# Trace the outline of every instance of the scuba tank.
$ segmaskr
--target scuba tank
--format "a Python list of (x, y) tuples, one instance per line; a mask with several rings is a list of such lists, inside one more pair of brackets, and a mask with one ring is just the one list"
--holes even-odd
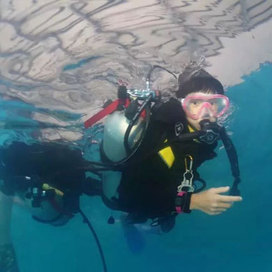
[(142, 141), (149, 122), (151, 103), (159, 100), (160, 98), (158, 94), (148, 88), (145, 90), (129, 90), (124, 86), (119, 86), (118, 93), (118, 98), (119, 102), (115, 111), (108, 115), (104, 123), (104, 131), (102, 147), (102, 152), (108, 160), (114, 163), (119, 163), (129, 158), (132, 154), (134, 154)]
[[(122, 160), (128, 156), (128, 154), (125, 145), (125, 135), (131, 121), (126, 117), (124, 109), (123, 111), (116, 111), (109, 116), (107, 118), (104, 124), (104, 132), (102, 148), (104, 153), (109, 160), (113, 162), (117, 162)], [(130, 134), (128, 138), (128, 146), (131, 151), (139, 142), (143, 133), (145, 120), (141, 116), (133, 126), (131, 130)]]
[(68, 213), (65, 206), (65, 193), (54, 187), (53, 187), (46, 183), (44, 183), (38, 178), (34, 176), (30, 177), (26, 175), (25, 180), (29, 187), (25, 191), (17, 192), (18, 196), (22, 198), (30, 209), (33, 219), (42, 223), (47, 223), (56, 226), (64, 225), (72, 216), (72, 213)]
[(73, 215), (73, 211), (69, 208), (68, 198), (65, 193), (55, 187), (43, 182), (39, 177), (35, 176), (10, 176), (5, 178), (0, 187), (0, 189), (5, 195), (12, 196), (18, 196), (22, 200), (23, 200), (30, 212), (33, 218), (38, 221), (43, 223), (47, 223), (56, 226), (65, 224)]

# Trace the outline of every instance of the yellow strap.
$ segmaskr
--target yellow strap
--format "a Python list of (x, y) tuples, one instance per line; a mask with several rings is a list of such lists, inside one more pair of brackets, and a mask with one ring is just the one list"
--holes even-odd
[[(175, 160), (175, 157), (171, 147), (169, 146), (167, 147), (166, 147), (160, 150), (158, 153), (162, 159), (168, 167), (169, 168), (171, 168)], [(167, 139), (164, 141), (167, 142)]]
[(188, 127), (190, 133), (195, 132), (195, 128), (194, 130), (189, 124)]
[(64, 194), (63, 192), (53, 187), (52, 187), (49, 185), (45, 183), (42, 185), (42, 189), (45, 190), (54, 189), (56, 194), (57, 194), (57, 195), (62, 197)]
[[(188, 128), (190, 133), (195, 132), (195, 129), (189, 125), (188, 124)], [(194, 142), (200, 143), (197, 139), (193, 139)]]
[[(162, 159), (168, 167), (169, 168), (171, 168), (172, 167), (175, 160), (175, 157), (171, 147), (169, 146), (160, 150), (158, 153)], [(195, 131), (189, 124), (188, 127), (190, 133), (191, 133)], [(164, 142), (165, 143), (167, 142), (167, 138)], [(196, 139), (194, 140), (198, 142), (200, 142), (196, 140)]]

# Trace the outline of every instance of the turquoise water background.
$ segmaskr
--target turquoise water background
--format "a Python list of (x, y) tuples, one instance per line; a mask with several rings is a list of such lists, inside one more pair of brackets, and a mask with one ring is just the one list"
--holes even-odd
[[(240, 187), (242, 192), (243, 202), (235, 204), (232, 209), (219, 216), (209, 216), (200, 212), (194, 212), (190, 215), (180, 215), (174, 230), (167, 234), (160, 235), (150, 233), (141, 229), (137, 233), (123, 228), (119, 220), (119, 212), (113, 213), (105, 207), (99, 198), (83, 196), (81, 200), (82, 209), (93, 223), (102, 244), (109, 272), (168, 271), (206, 271), (213, 272), (244, 271), (253, 272), (257, 271), (268, 272), (272, 271), (271, 256), (272, 252), (271, 215), (271, 180), (272, 142), (270, 138), (272, 131), (272, 109), (271, 105), (272, 97), (272, 65), (268, 63), (262, 65), (259, 70), (244, 78), (244, 82), (229, 89), (227, 94), (235, 105), (235, 110), (228, 124), (228, 129), (231, 133), (239, 155), (242, 183)], [(102, 270), (102, 265), (95, 242), (87, 226), (78, 215), (65, 226), (57, 228), (35, 222), (22, 206), (15, 206), (13, 215), (12, 235), (16, 250), (21, 271), (26, 272), (67, 271), (65, 272), (86, 271), (98, 272)], [(218, 158), (206, 163), (200, 170), (201, 175), (208, 181), (208, 187), (230, 185), (232, 180), (228, 161), (224, 150), (219, 147)], [(12, 130), (2, 130), (1, 141), (13, 135)], [(107, 220), (110, 215), (114, 216), (117, 222), (113, 225), (108, 225)], [(1, 114), (2, 121), (6, 119), (4, 110)], [(4, 109), (6, 103), (13, 102), (1, 102)], [(20, 136), (27, 138), (27, 133)]]

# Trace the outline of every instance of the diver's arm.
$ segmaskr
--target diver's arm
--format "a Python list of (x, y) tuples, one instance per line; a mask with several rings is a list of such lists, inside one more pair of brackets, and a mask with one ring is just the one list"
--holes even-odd
[(205, 213), (211, 215), (216, 215), (220, 214), (228, 209), (232, 206), (233, 202), (242, 201), (242, 198), (239, 196), (233, 196), (223, 195), (220, 193), (225, 193), (229, 191), (230, 187), (229, 186), (225, 187), (212, 188), (199, 193), (192, 194), (191, 198), (190, 209), (193, 210), (200, 210)]

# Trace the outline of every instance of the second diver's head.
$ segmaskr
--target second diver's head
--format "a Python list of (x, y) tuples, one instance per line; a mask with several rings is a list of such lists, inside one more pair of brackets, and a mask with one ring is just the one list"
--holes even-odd
[(179, 88), (176, 94), (177, 98), (181, 99), (182, 107), (185, 112), (188, 123), (195, 129), (200, 130), (200, 122), (203, 120), (208, 120), (211, 122), (216, 122), (218, 117), (222, 116), (229, 108), (229, 102), (228, 98), (224, 94), (224, 89), (221, 83), (207, 72), (204, 69), (187, 67), (184, 71), (179, 77)]

